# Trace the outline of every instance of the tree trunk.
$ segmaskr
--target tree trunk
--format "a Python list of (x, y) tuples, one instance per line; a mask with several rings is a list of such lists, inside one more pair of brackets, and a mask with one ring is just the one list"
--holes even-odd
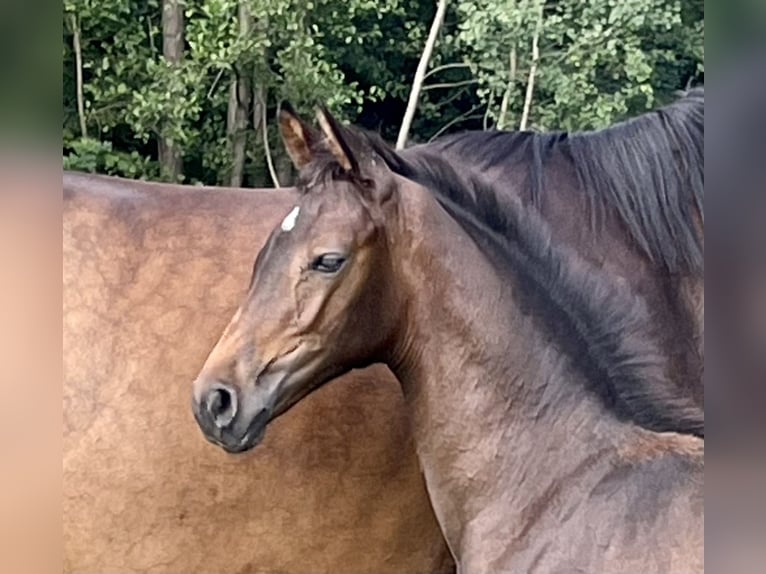
[(509, 80), (502, 99), (497, 125), (497, 129), (503, 129), (507, 126), (507, 121), (508, 108), (511, 96), (515, 88), (517, 77), (517, 50), (515, 44), (511, 50), (509, 56)]
[[(163, 57), (173, 66), (178, 66), (182, 63), (184, 46), (183, 42), (184, 14), (182, 0), (163, 0), (162, 7), (163, 53)], [(171, 137), (161, 133), (159, 140), (159, 160), (163, 177), (173, 181), (178, 181), (182, 175), (182, 156), (181, 151)]]
[(543, 12), (544, 4), (544, 0), (539, 0), (539, 7), (538, 18), (532, 40), (532, 62), (530, 67), (523, 110), (519, 130), (523, 131), (527, 129), (532, 104), (535, 80), (539, 59), (539, 40), (542, 29), (544, 16)]
[(232, 79), (229, 96), (227, 120), (227, 134), (231, 148), (231, 169), (228, 182), (229, 187), (241, 187), (243, 182), (248, 136), (247, 130), (248, 124), (248, 110), (250, 93), (249, 88), (249, 82), (246, 77), (235, 75)]
[[(260, 186), (267, 187), (271, 185), (280, 188), (280, 179), (274, 166), (268, 139), (268, 103), (269, 53), (269, 48), (264, 46), (263, 52), (260, 56), (260, 60), (256, 59), (253, 63), (252, 82), (252, 123), (256, 142), (260, 136), (260, 140), (266, 164), (267, 172), (259, 182)], [(269, 18), (265, 14), (253, 21), (253, 35), (264, 38), (269, 38)]]
[[(260, 148), (263, 144), (263, 136), (262, 132), (265, 115), (265, 103), (266, 91), (260, 82), (257, 68), (254, 69), (252, 87), (252, 108), (253, 146), (260, 154)], [(255, 187), (268, 187), (273, 185), (268, 169), (265, 171), (259, 168), (264, 167), (260, 160), (257, 163), (256, 178), (252, 185)], [(265, 159), (265, 149), (263, 152)]]
[[(227, 133), (231, 147), (232, 158), (231, 171), (228, 184), (232, 187), (242, 187), (246, 156), (248, 137), (248, 115), (251, 93), (251, 86), (250, 69), (243, 66), (232, 79), (228, 104), (227, 125)], [(238, 17), (239, 21), (239, 33), (241, 37), (246, 37), (250, 34), (251, 26), (251, 17), (245, 3), (240, 0)]]
[(70, 19), (73, 36), (73, 49), (75, 54), (76, 74), (76, 94), (79, 123), (82, 138), (88, 138), (86, 121), (84, 109), (83, 82), (83, 71), (82, 54), (80, 33), (78, 20), (76, 14), (70, 14)]
[(278, 179), (282, 186), (292, 184), (294, 177), (294, 169), (292, 161), (284, 150), (280, 150), (276, 155), (275, 160), (275, 166)]
[(403, 149), (407, 141), (412, 121), (414, 117), (418, 102), (419, 96), (430, 59), (446, 12), (447, 0), (439, 0), (436, 13), (422, 54), (416, 71), (407, 107), (398, 136), (396, 144), (396, 149)]
[(275, 168), (269, 142), (268, 133), (267, 102), (268, 93), (264, 87), (261, 92), (262, 93), (261, 108), (262, 113), (261, 118), (261, 127), (263, 138), (264, 151), (267, 163), (268, 170), (273, 184), (276, 189), (281, 187), (280, 179)]

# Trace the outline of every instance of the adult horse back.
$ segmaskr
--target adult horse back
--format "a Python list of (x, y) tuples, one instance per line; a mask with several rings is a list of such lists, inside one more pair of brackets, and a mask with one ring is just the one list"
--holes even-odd
[(431, 510), (413, 451), (396, 381), (383, 367), (357, 372), (318, 392), (278, 423), (258, 451), (233, 457), (203, 442), (189, 408), (189, 386), (246, 290), (253, 255), (295, 199), (292, 191), (252, 191), (182, 187), (66, 173), (64, 177), (64, 571), (212, 572), (273, 571), (292, 572), (430, 572), (451, 570), (452, 563)]

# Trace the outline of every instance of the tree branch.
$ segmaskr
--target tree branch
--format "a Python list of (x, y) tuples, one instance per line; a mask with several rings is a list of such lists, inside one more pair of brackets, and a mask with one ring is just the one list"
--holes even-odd
[(147, 32), (149, 41), (150, 49), (153, 55), (157, 54), (157, 49), (154, 42), (154, 35), (152, 27), (151, 19), (148, 15), (146, 18), (147, 28)]
[(468, 85), (474, 84), (479, 81), (475, 79), (470, 79), (462, 81), (449, 83), (440, 83), (428, 85), (422, 87), (422, 91), (428, 91), (426, 90), (445, 88), (453, 88)]
[(478, 109), (481, 105), (476, 105), (466, 112), (454, 118), (449, 122), (440, 128), (435, 134), (430, 137), (428, 141), (429, 143), (433, 141), (446, 131), (448, 129), (454, 125), (469, 118), (469, 116)]
[(439, 31), (443, 21), (446, 10), (447, 0), (439, 0), (436, 13), (434, 17), (426, 44), (416, 71), (407, 107), (398, 136), (396, 144), (396, 149), (403, 149), (406, 143), (411, 124), (414, 117), (421, 89), (430, 58), (438, 36)]
[(425, 74), (423, 79), (425, 79), (432, 75), (445, 70), (455, 68), (469, 68), (471, 64), (465, 63), (452, 63), (450, 64), (446, 64), (438, 66), (432, 69)]
[(436, 108), (440, 108), (452, 102), (460, 97), (466, 93), (467, 87), (465, 86), (457, 90), (453, 93), (443, 100), (436, 103)]
[(218, 72), (206, 95), (207, 100), (211, 100), (211, 99), (219, 81), (223, 74), (226, 68), (221, 67)]

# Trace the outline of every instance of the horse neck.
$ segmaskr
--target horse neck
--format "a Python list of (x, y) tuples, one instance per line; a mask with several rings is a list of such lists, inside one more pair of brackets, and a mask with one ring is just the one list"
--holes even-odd
[(402, 228), (409, 230), (395, 247), (401, 281), (405, 291), (407, 325), (400, 328), (401, 337), (388, 363), (401, 382), (410, 413), (418, 452), (436, 513), (451, 548), (458, 553), (466, 538), (501, 528), (514, 540), (523, 526), (514, 520), (528, 505), (544, 498), (558, 480), (598, 466), (597, 461), (608, 465), (619, 439), (634, 430), (608, 413), (597, 398), (590, 395), (568, 357), (540, 329), (538, 320), (524, 308), (516, 286), (500, 273), (484, 253), (436, 203), (418, 202), (409, 195), (409, 218)]

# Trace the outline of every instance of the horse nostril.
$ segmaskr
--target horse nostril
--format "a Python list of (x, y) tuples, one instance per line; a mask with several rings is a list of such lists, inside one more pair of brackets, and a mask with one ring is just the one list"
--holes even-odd
[(237, 405), (236, 392), (223, 385), (218, 384), (211, 388), (206, 398), (206, 408), (213, 422), (219, 429), (223, 429), (229, 426), (232, 422), (236, 415), (237, 409)]

